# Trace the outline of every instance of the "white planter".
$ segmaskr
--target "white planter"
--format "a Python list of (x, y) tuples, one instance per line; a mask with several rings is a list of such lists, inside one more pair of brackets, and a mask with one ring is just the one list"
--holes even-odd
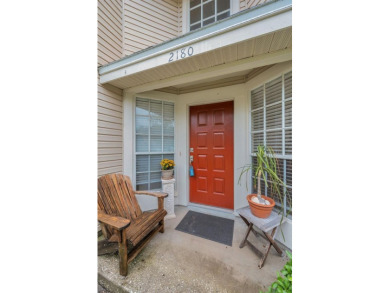
[(172, 179), (173, 177), (173, 169), (169, 170), (161, 170), (162, 172), (162, 179), (167, 180)]

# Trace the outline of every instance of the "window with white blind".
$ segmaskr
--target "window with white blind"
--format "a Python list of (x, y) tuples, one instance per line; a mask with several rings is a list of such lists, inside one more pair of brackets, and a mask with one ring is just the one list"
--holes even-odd
[[(258, 145), (264, 145), (272, 147), (278, 160), (278, 172), (280, 176), (284, 181), (287, 186), (290, 200), (292, 197), (292, 72), (288, 72), (275, 79), (268, 82), (255, 89), (251, 93), (251, 144), (252, 162), (256, 164), (256, 158), (255, 153)], [(263, 181), (262, 184), (262, 194), (271, 196), (270, 183), (266, 189)], [(281, 202), (275, 202), (280, 208)], [(254, 186), (253, 187), (253, 192), (256, 192)], [(285, 198), (285, 201), (289, 199)]]
[(204, 26), (215, 22), (222, 19), (226, 18), (230, 16), (230, 0), (190, 0), (190, 11), (189, 15), (190, 23), (190, 31), (200, 28)]
[(136, 155), (136, 190), (153, 190), (161, 188), (161, 170), (160, 161), (163, 159), (174, 159), (174, 104), (169, 102), (140, 98), (136, 97), (136, 112), (135, 119), (136, 139), (135, 143)]

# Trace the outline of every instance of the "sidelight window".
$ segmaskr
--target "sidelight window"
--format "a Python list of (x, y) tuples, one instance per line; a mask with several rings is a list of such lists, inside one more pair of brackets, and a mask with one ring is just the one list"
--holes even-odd
[[(272, 147), (278, 160), (280, 178), (282, 178), (287, 186), (288, 192), (292, 197), (292, 72), (288, 72), (275, 79), (268, 82), (251, 91), (251, 142), (252, 162), (256, 164), (256, 158), (255, 153), (258, 145), (264, 145)], [(264, 182), (262, 182), (262, 194), (269, 196), (271, 192), (270, 188), (265, 188)], [(280, 207), (282, 203), (276, 202)]]
[(160, 162), (163, 158), (170, 159), (174, 159), (174, 104), (169, 102), (140, 98), (136, 98), (136, 110), (135, 121), (136, 137), (135, 141), (136, 157), (136, 190), (152, 190), (161, 188), (161, 169)]

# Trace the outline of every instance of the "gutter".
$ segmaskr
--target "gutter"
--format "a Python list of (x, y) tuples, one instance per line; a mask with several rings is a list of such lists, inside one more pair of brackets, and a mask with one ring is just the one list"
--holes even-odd
[(204, 40), (211, 38), (230, 31), (273, 16), (287, 11), (292, 10), (292, 0), (279, 0), (244, 11), (226, 19), (205, 27), (186, 34), (177, 38), (173, 39), (167, 41), (132, 54), (123, 58), (100, 67), (98, 71), (100, 76), (146, 60), (156, 56), (168, 53), (182, 47)]

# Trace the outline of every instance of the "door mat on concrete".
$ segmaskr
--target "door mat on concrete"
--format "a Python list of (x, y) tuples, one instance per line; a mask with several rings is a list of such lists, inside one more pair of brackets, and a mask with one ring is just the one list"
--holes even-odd
[(206, 239), (227, 245), (232, 246), (233, 233), (234, 229), (234, 220), (219, 217), (196, 212), (192, 211), (188, 211), (182, 220), (176, 228), (176, 230), (200, 237)]

